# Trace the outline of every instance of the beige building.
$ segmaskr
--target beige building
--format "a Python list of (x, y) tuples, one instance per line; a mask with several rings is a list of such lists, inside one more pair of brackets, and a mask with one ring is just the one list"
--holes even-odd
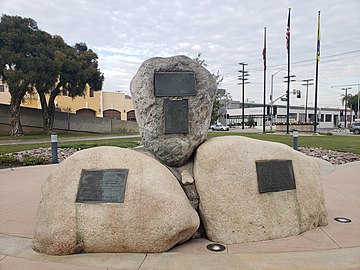
[(102, 91), (102, 103), (101, 101), (102, 107), (103, 117), (120, 119), (121, 120), (136, 121), (135, 116), (134, 109), (131, 97), (119, 91), (115, 92), (110, 92)]
[[(91, 91), (87, 88), (83, 96), (72, 98), (66, 95), (60, 95), (56, 97), (55, 102), (56, 107), (59, 111), (85, 115), (91, 115), (101, 117), (132, 121), (136, 121), (135, 116), (134, 109), (131, 97), (119, 91), (114, 92), (98, 91)], [(40, 109), (41, 107), (40, 101), (37, 93), (36, 92), (32, 94), (27, 94), (21, 104), (20, 106)], [(11, 97), (8, 86), (0, 82), (0, 104), (10, 104)]]

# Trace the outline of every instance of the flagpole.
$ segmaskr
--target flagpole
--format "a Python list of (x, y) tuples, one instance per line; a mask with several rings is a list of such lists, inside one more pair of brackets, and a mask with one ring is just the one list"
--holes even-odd
[(317, 47), (316, 60), (315, 87), (315, 96), (314, 115), (314, 134), (318, 133), (317, 132), (317, 126), (318, 122), (317, 111), (318, 91), (318, 67), (320, 59), (320, 11), (318, 11), (318, 20), (317, 39)]
[(288, 60), (287, 79), (287, 93), (286, 91), (287, 99), (287, 119), (286, 117), (287, 124), (286, 133), (289, 134), (289, 118), (290, 100), (290, 14), (291, 8), (289, 8), (288, 20), (287, 29), (287, 42), (288, 56)]
[(264, 85), (263, 102), (263, 133), (265, 133), (265, 115), (266, 97), (266, 27), (264, 27), (264, 46), (263, 51), (264, 69)]

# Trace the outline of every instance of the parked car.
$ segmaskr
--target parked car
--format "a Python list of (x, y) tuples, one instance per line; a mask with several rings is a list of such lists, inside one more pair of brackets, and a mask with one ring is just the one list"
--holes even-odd
[(221, 124), (215, 124), (217, 125), (212, 125), (210, 128), (211, 130), (216, 131), (229, 131), (229, 126), (224, 126)]
[(360, 122), (356, 122), (352, 123), (352, 124), (349, 129), (351, 133), (352, 132), (355, 134), (360, 134)]

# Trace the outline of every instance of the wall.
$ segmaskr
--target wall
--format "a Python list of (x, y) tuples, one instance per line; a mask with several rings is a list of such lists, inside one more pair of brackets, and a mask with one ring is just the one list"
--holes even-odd
[(120, 112), (121, 114), (121, 120), (127, 120), (127, 112), (134, 110), (134, 108), (131, 97), (127, 96), (125, 93), (119, 92), (108, 92), (102, 91), (102, 95), (103, 111), (110, 110), (116, 110)]
[[(129, 132), (138, 132), (139, 130), (136, 122), (125, 121), (114, 119), (110, 119), (98, 117), (85, 116), (68, 113), (56, 112), (54, 122), (54, 130), (57, 130), (65, 132), (83, 132), (106, 133)], [(40, 133), (43, 127), (41, 109), (26, 108), (22, 107), (21, 110), (21, 122), (25, 134), (36, 133)], [(9, 135), (10, 129), (10, 114), (9, 105), (0, 104), (0, 135)]]

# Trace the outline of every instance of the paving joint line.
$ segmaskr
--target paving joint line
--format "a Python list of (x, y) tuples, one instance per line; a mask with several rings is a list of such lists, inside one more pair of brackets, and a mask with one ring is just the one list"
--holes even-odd
[(141, 270), (140, 269), (145, 261), (148, 255), (149, 254), (145, 254), (145, 256), (143, 260), (139, 266), (137, 270)]
[(323, 230), (324, 229), (320, 227), (320, 228), (327, 237), (337, 246), (339, 247), (337, 248), (342, 248), (330, 235)]

